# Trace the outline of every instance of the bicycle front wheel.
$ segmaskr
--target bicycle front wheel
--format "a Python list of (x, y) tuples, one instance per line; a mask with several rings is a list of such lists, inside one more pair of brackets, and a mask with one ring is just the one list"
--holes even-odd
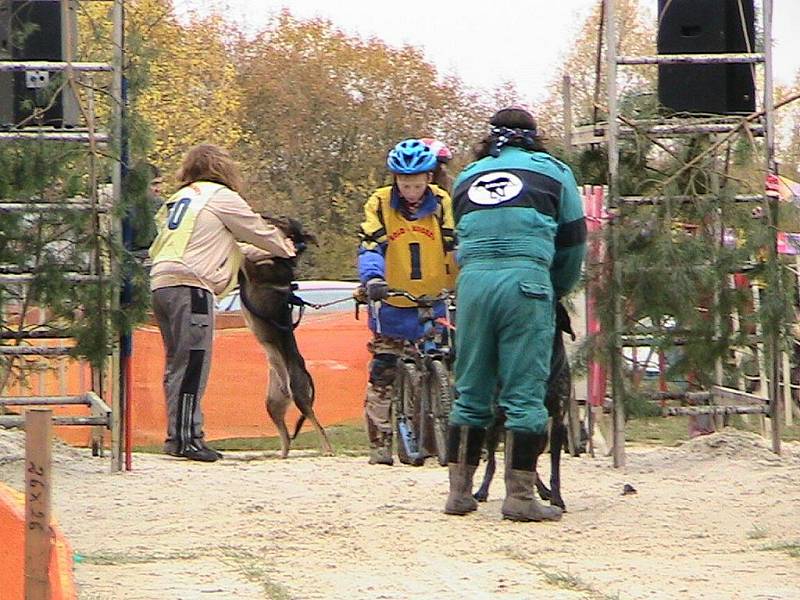
[(438, 360), (432, 360), (430, 366), (430, 374), (429, 391), (430, 395), (437, 460), (441, 466), (447, 466), (447, 443), (449, 416), (453, 401), (453, 394), (450, 373), (443, 363)]
[(423, 464), (424, 460), (419, 444), (419, 430), (421, 401), (419, 372), (413, 363), (398, 361), (393, 393), (393, 403), (394, 423), (397, 441), (397, 454), (401, 463), (417, 466)]

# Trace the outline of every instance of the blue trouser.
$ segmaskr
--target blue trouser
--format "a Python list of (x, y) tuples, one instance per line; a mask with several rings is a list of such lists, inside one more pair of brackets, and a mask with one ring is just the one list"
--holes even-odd
[(456, 373), (457, 397), (450, 416), (451, 424), (485, 428), (493, 422), (493, 398), (506, 414), (506, 428), (540, 434), (545, 432), (548, 416), (544, 401), (550, 369), (554, 329), (554, 303), (549, 271), (545, 266), (529, 261), (475, 261), (465, 265), (459, 275), (457, 286)]

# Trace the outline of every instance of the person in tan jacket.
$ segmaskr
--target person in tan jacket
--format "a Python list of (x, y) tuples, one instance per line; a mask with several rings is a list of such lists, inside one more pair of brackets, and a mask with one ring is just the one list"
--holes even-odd
[(177, 175), (181, 188), (165, 202), (156, 215), (158, 233), (149, 251), (152, 260), (151, 285), (153, 309), (162, 337), (166, 353), (164, 381), (168, 423), (164, 450), (167, 454), (205, 462), (215, 462), (222, 455), (205, 444), (202, 427), (203, 419), (200, 404), (209, 374), (214, 324), (214, 297), (222, 298), (235, 286), (243, 255), (256, 262), (274, 257), (295, 257), (295, 246), (281, 231), (254, 212), (241, 196), (242, 182), (237, 165), (225, 149), (209, 144), (201, 144), (187, 151)]

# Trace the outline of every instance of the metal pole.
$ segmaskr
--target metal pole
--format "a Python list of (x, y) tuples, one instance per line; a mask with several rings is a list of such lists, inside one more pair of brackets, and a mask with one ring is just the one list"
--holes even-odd
[(621, 333), (623, 328), (622, 311), (622, 280), (620, 266), (615, 263), (618, 255), (620, 218), (619, 186), (618, 121), (617, 86), (617, 42), (616, 19), (616, 0), (606, 0), (604, 17), (606, 29), (606, 74), (608, 114), (608, 181), (609, 187), (608, 206), (613, 215), (610, 221), (611, 242), (609, 246), (608, 259), (613, 276), (612, 291), (614, 306), (614, 330), (610, 333), (613, 343), (610, 360), (612, 382), (613, 412), (613, 465), (617, 468), (625, 466), (625, 434), (624, 389), (622, 367)]

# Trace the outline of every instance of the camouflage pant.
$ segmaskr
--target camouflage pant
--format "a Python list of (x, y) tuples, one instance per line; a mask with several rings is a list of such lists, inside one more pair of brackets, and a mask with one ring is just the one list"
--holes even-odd
[(376, 334), (366, 347), (373, 356), (369, 368), (369, 381), (367, 386), (365, 402), (365, 418), (369, 440), (372, 447), (380, 446), (386, 436), (392, 434), (391, 409), (392, 387), (396, 374), (396, 363), (399, 357), (405, 352), (409, 342)]

